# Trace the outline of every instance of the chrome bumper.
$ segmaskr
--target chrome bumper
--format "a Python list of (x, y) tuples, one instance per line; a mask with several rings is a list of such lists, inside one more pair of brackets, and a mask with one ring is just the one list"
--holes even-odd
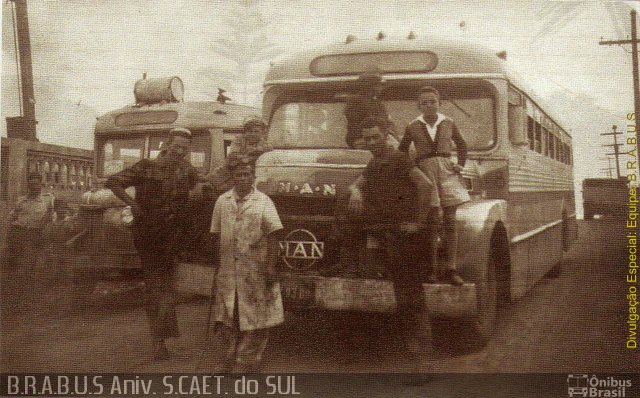
[[(316, 308), (329, 310), (389, 313), (396, 311), (396, 303), (392, 283), (386, 280), (370, 279), (352, 279), (341, 277), (328, 277), (290, 274), (282, 274), (280, 277), (282, 294), (285, 301), (299, 307), (312, 309)], [(475, 284), (468, 283), (462, 286), (454, 286), (447, 284), (423, 284), (426, 306), (431, 316), (456, 318), (476, 315), (477, 308)], [(176, 274), (176, 290), (181, 293), (211, 296), (213, 283), (213, 268), (195, 264), (180, 264)]]

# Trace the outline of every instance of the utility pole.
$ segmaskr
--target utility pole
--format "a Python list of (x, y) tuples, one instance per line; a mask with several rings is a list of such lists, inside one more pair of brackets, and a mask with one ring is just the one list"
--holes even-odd
[(612, 179), (613, 178), (612, 169), (611, 163), (612, 159), (608, 157), (604, 158), (601, 159), (606, 160), (608, 161), (608, 167), (604, 168), (600, 168), (602, 169), (600, 170), (607, 171), (608, 177), (608, 178)]
[(611, 133), (602, 133), (599, 135), (605, 136), (612, 135), (614, 140), (614, 144), (606, 144), (602, 146), (614, 146), (614, 154), (605, 154), (608, 155), (614, 155), (615, 157), (617, 178), (619, 179), (621, 177), (619, 163), (619, 156), (620, 154), (619, 147), (623, 145), (622, 143), (617, 143), (617, 135), (624, 134), (621, 132), (616, 132), (617, 126), (613, 124)]
[(638, 64), (638, 44), (636, 20), (636, 10), (634, 9), (630, 11), (631, 21), (631, 40), (626, 40), (606, 41), (600, 40), (599, 45), (609, 45), (632, 44), (632, 63), (633, 71), (634, 93), (634, 107), (636, 131), (636, 141), (637, 149), (636, 153), (640, 153), (640, 142), (638, 130), (638, 119), (640, 116), (640, 74)]
[(16, 62), (18, 62), (20, 69), (19, 79), (21, 88), (22, 98), (22, 115), (18, 117), (7, 117), (7, 132), (9, 137), (21, 138), (28, 140), (37, 141), (36, 131), (35, 104), (31, 50), (28, 21), (27, 4), (27, 0), (11, 0), (15, 8), (15, 15), (16, 45), (18, 54)]

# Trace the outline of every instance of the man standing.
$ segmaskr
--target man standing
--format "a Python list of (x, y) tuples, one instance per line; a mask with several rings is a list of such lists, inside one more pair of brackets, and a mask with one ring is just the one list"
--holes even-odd
[[(459, 205), (470, 200), (467, 190), (462, 185), (460, 181), (460, 173), (463, 169), (466, 160), (467, 146), (456, 125), (450, 118), (438, 112), (440, 104), (440, 94), (436, 89), (430, 86), (420, 88), (418, 95), (418, 107), (422, 114), (408, 125), (398, 150), (407, 152), (413, 141), (416, 151), (416, 164), (435, 184), (438, 190), (443, 211), (443, 223), (444, 237), (443, 241), (446, 257), (446, 264), (443, 276), (444, 280), (454, 285), (461, 285), (465, 283), (458, 273), (456, 262), (458, 239), (456, 228), (456, 210)], [(456, 144), (457, 154), (457, 164), (451, 162), (452, 142)], [(435, 279), (440, 275), (434, 274), (431, 278)]]
[[(179, 336), (173, 293), (173, 275), (175, 268), (175, 257), (180, 236), (184, 232), (188, 206), (189, 190), (194, 187), (198, 179), (197, 170), (186, 160), (191, 140), (191, 132), (183, 128), (174, 128), (169, 133), (166, 149), (162, 155), (155, 159), (143, 159), (131, 167), (109, 177), (105, 185), (112, 190), (117, 197), (130, 206), (134, 217), (133, 232), (134, 244), (141, 259), (146, 289), (146, 311), (150, 321), (153, 340), (153, 351), (154, 359), (161, 360), (169, 358), (164, 339)], [(133, 185), (136, 189), (135, 199), (128, 195), (125, 189)]]
[(276, 280), (275, 267), (278, 253), (277, 232), (283, 228), (275, 207), (268, 196), (256, 190), (253, 159), (243, 155), (230, 154), (227, 165), (232, 175), (234, 187), (220, 196), (216, 202), (212, 216), (211, 231), (218, 239), (220, 247), (220, 264), (216, 275), (212, 318), (216, 322), (212, 341), (210, 345), (213, 352), (211, 364), (215, 372), (227, 372), (234, 369), (238, 372), (257, 372), (269, 338), (269, 329), (285, 321), (280, 288)]
[(42, 246), (43, 230), (48, 223), (52, 221), (53, 199), (52, 195), (45, 195), (41, 194), (42, 186), (42, 176), (36, 172), (30, 172), (27, 178), (27, 195), (19, 198), (16, 205), (9, 218), (10, 224), (10, 228), (8, 238), (7, 252), (9, 263), (13, 265), (18, 265), (17, 262), (23, 263), (28, 262), (31, 266), (35, 266), (35, 257), (32, 249), (38, 248)]
[(36, 266), (43, 253), (43, 230), (52, 220), (53, 195), (41, 194), (42, 188), (42, 176), (36, 172), (30, 172), (27, 177), (27, 195), (19, 198), (14, 209), (10, 214), (9, 219), (10, 226), (7, 237), (6, 257), (4, 263), (10, 276), (6, 277), (13, 283), (8, 284), (17, 291), (10, 293), (15, 297), (27, 298), (34, 288)]

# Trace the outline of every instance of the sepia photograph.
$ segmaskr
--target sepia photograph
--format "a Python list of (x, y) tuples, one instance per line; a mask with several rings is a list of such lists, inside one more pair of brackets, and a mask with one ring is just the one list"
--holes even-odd
[(429, 397), (640, 397), (640, 356), (637, 349), (638, 298), (639, 148), (636, 117), (640, 112), (637, 0), (382, 0), (360, 1), (330, 0), (3, 0), (0, 95), (0, 397), (176, 396)]

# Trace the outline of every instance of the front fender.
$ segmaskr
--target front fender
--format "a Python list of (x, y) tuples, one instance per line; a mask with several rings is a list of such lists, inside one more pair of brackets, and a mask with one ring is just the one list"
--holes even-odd
[(464, 277), (471, 282), (478, 282), (484, 280), (486, 273), (486, 266), (490, 251), (491, 238), (496, 224), (500, 222), (506, 225), (507, 213), (507, 204), (505, 200), (497, 199), (475, 201), (468, 202), (460, 206), (457, 211), (457, 228), (459, 240), (458, 247), (458, 264), (459, 270)]

